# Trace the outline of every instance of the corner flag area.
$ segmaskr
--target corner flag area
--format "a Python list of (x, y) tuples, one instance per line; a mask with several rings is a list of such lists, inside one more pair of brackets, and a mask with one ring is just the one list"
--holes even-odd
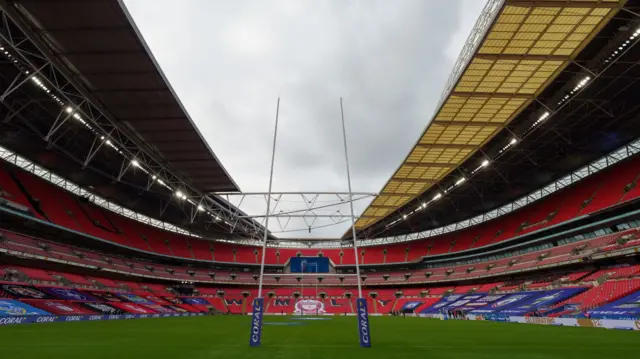
[[(582, 358), (631, 358), (637, 356), (637, 332), (586, 328), (578, 328), (481, 321), (442, 320), (408, 317), (370, 317), (375, 342), (371, 349), (363, 349), (356, 345), (356, 317), (265, 317), (262, 347), (259, 351), (246, 345), (251, 319), (248, 315), (201, 317), (116, 321), (64, 323), (37, 325), (4, 326), (0, 328), (3, 358), (85, 359), (120, 358), (187, 358), (194, 359), (217, 358), (323, 359), (426, 358), (487, 358), (496, 359), (527, 358)], [(298, 319), (324, 319), (320, 320), (302, 320)]]

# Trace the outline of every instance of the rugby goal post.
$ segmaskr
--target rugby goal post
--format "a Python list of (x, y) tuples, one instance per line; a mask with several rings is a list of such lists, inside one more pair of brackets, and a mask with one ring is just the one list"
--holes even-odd
[[(275, 155), (277, 140), (280, 103), (280, 97), (277, 101), (271, 161), (269, 181), (266, 208), (266, 213), (264, 223), (264, 233), (262, 247), (262, 257), (260, 267), (260, 271), (258, 291), (258, 296), (254, 300), (252, 306), (252, 314), (250, 338), (249, 343), (251, 347), (260, 347), (261, 343), (263, 319), (265, 312), (265, 302), (263, 294), (263, 287), (265, 274), (264, 272), (268, 234), (268, 228), (270, 215), (271, 201)], [(367, 302), (363, 296), (359, 262), (358, 255), (358, 246), (355, 225), (355, 214), (352, 200), (349, 200), (351, 225), (356, 272), (355, 274), (358, 293), (356, 304), (355, 314), (357, 319), (359, 342), (361, 347), (371, 347), (371, 333), (369, 324)], [(348, 192), (351, 199), (353, 192), (352, 190), (347, 142), (343, 103), (343, 99), (340, 97), (340, 105), (342, 132), (347, 179)]]

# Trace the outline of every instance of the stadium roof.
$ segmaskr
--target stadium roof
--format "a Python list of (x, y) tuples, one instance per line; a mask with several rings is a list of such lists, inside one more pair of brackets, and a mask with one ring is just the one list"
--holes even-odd
[(206, 193), (239, 190), (200, 135), (155, 62), (120, 0), (57, 1), (0, 1), (0, 57), (0, 86), (4, 89), (0, 109), (0, 146), (45, 168), (36, 175), (47, 176), (52, 173), (61, 175), (71, 187), (78, 186), (95, 197), (123, 207), (122, 212), (136, 219), (138, 213), (208, 238), (262, 237), (263, 227), (223, 199)]
[[(605, 0), (581, 1), (535, 1), (508, 0), (504, 1), (490, 1), (478, 22), (474, 33), (463, 51), (461, 71), (452, 75), (452, 87), (445, 89), (445, 96), (434, 116), (414, 147), (381, 191), (379, 197), (373, 201), (356, 223), (356, 229), (361, 230), (371, 226), (390, 215), (431, 188), (437, 186), (439, 181), (456, 172), (459, 166), (474, 155), (540, 95), (620, 9), (625, 1)], [(460, 171), (459, 178), (464, 182), (464, 173)], [(465, 51), (469, 52), (469, 57), (465, 58)]]
[(35, 26), (35, 30), (55, 53), (53, 55), (71, 71), (71, 76), (84, 87), (85, 96), (99, 105), (127, 130), (135, 135), (160, 156), (162, 162), (178, 171), (203, 192), (228, 191), (237, 191), (238, 187), (225, 170), (197, 129), (160, 69), (121, 1), (111, 0), (60, 1), (21, 0), (15, 4), (17, 10)]

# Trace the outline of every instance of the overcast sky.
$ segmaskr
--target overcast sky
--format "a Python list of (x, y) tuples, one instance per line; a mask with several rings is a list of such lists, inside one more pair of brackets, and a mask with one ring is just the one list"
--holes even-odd
[[(429, 122), (453, 65), (485, 2), (481, 0), (353, 0), (228, 0), (183, 0), (178, 3), (172, 0), (124, 0), (149, 47), (183, 104), (222, 164), (244, 192), (267, 192), (277, 97), (281, 98), (279, 127), (274, 174), (273, 191), (348, 191), (340, 120), (339, 98), (343, 96), (352, 177), (353, 191), (378, 192), (398, 167)], [(349, 222), (311, 231), (276, 233), (279, 237), (340, 237), (349, 227)], [(241, 208), (251, 214), (263, 214), (266, 207), (262, 198), (245, 199)], [(305, 228), (304, 219), (292, 220), (285, 230)], [(289, 205), (282, 202), (281, 210), (296, 209), (302, 204), (290, 199)], [(331, 224), (330, 219), (316, 220), (313, 227)], [(282, 232), (281, 225), (271, 222), (270, 231)], [(356, 213), (363, 211), (369, 201), (356, 204)], [(348, 213), (348, 207), (339, 207), (342, 213)]]

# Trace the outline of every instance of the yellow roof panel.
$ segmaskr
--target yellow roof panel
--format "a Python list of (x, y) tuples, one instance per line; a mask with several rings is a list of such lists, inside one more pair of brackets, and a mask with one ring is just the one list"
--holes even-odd
[(421, 194), (454, 170), (495, 135), (538, 95), (551, 82), (618, 10), (625, 1), (621, 0), (507, 0), (451, 92), (444, 101), (418, 142), (370, 206), (356, 223), (356, 229), (363, 229), (375, 223)]

